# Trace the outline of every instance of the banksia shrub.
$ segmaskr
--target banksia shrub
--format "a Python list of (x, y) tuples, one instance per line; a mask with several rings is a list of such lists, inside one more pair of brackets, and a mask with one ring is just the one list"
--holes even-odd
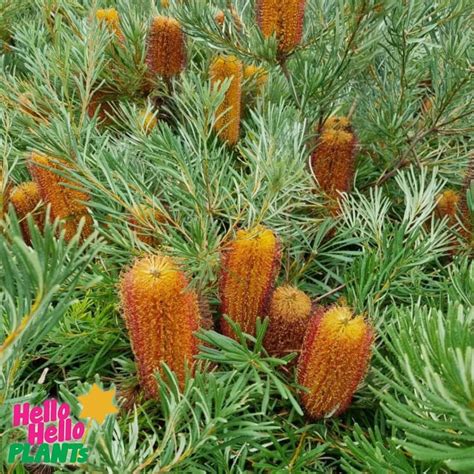
[(176, 19), (162, 16), (156, 16), (153, 20), (149, 31), (146, 58), (146, 62), (149, 69), (152, 73), (168, 79), (181, 73), (185, 66), (186, 60), (186, 52), (185, 37), (180, 24)]
[(280, 52), (287, 53), (296, 47), (301, 41), (303, 33), (303, 28), (305, 8), (305, 0), (289, 0), (285, 1), (275, 0), (257, 0), (257, 18), (260, 29), (264, 37), (267, 38), (275, 34), (278, 41), (278, 48)]
[(373, 338), (373, 331), (371, 327), (362, 316), (353, 317), (352, 311), (347, 306), (333, 306), (327, 310), (319, 312), (311, 321), (306, 332), (298, 365), (297, 379), (299, 384), (309, 390), (301, 395), (301, 400), (307, 414), (310, 418), (317, 419), (333, 415), (338, 415), (345, 411), (350, 404), (353, 395), (366, 372), (370, 357)]
[(153, 373), (161, 370), (161, 363), (165, 362), (175, 373), (181, 385), (185, 383), (186, 366), (192, 368), (194, 356), (197, 352), (197, 341), (193, 333), (199, 328), (200, 318), (198, 295), (188, 288), (189, 281), (171, 258), (159, 254), (139, 259), (122, 277), (120, 287), (123, 314), (137, 364), (140, 383), (149, 397), (156, 397), (158, 393)]
[(118, 11), (114, 8), (109, 8), (107, 9), (98, 9), (96, 12), (96, 17), (98, 21), (104, 23), (109, 30), (110, 31), (115, 34), (119, 41), (124, 41), (124, 36), (122, 30), (120, 26), (120, 19)]
[(283, 286), (276, 289), (271, 300), (268, 314), (269, 318), (269, 326), (264, 341), (264, 345), (269, 353), (279, 356), (286, 355), (292, 352), (296, 352), (300, 350), (308, 322), (311, 315), (312, 305), (310, 298), (303, 292), (292, 286)]
[(40, 208), (41, 197), (38, 185), (34, 181), (29, 181), (14, 187), (10, 194), (10, 201), (14, 208), (21, 225), (23, 235), (26, 242), (30, 242), (29, 228), (28, 227), (27, 216), (31, 214), (37, 226), (41, 229), (44, 223), (44, 210)]
[(85, 219), (81, 234), (83, 238), (87, 237), (92, 231), (92, 219), (85, 204), (83, 202), (89, 199), (88, 194), (81, 190), (76, 189), (79, 185), (69, 179), (59, 175), (56, 171), (63, 170), (71, 166), (63, 160), (56, 159), (33, 152), (30, 159), (29, 166), (30, 172), (39, 189), (39, 193), (44, 202), (51, 205), (51, 217), (62, 221), (65, 232), (65, 239), (70, 240), (76, 233), (81, 219)]
[[(266, 316), (276, 277), (280, 267), (280, 246), (276, 235), (270, 230), (262, 226), (258, 226), (252, 230), (239, 230), (236, 237), (223, 251), (221, 260), (220, 287), (221, 313), (226, 315), (239, 324), (243, 332), (255, 335), (256, 322), (257, 318)], [(227, 321), (222, 320), (222, 332), (229, 337), (234, 337), (234, 333)]]
[(317, 145), (311, 157), (311, 166), (314, 177), (322, 190), (331, 198), (338, 199), (338, 192), (349, 192), (351, 189), (355, 172), (355, 153), (357, 141), (355, 135), (352, 131), (347, 119), (334, 117), (328, 120), (324, 125), (319, 136)]
[(210, 78), (213, 85), (221, 83), (227, 79), (231, 79), (229, 87), (225, 93), (224, 98), (216, 112), (216, 130), (220, 137), (230, 145), (236, 144), (239, 140), (241, 112), (241, 94), (243, 71), (243, 67), (241, 61), (234, 56), (218, 56), (212, 63), (210, 69)]

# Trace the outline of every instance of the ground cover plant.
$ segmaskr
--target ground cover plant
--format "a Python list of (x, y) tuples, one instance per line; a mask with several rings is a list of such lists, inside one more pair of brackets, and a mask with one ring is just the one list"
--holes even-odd
[[(471, 1), (185, 0), (0, 0), (0, 472), (232, 472), (351, 472), (441, 473), (474, 471), (474, 267), (473, 262), (474, 160), (471, 148), (473, 103)], [(75, 419), (89, 420), (80, 437), (88, 456), (60, 459), (38, 445), (26, 456), (25, 430), (11, 423), (16, 404), (42, 405), (47, 399), (69, 404)], [(110, 414), (87, 411), (88, 393), (104, 408), (114, 394)]]

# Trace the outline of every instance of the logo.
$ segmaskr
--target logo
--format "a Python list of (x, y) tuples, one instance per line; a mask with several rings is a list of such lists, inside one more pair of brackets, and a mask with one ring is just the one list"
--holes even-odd
[(104, 391), (95, 383), (86, 394), (76, 397), (82, 408), (78, 418), (88, 420), (87, 425), (82, 421), (75, 421), (71, 415), (71, 406), (67, 403), (61, 403), (54, 399), (48, 399), (42, 405), (34, 406), (27, 402), (13, 405), (12, 422), (12, 427), (24, 427), (26, 431), (26, 442), (13, 443), (9, 446), (8, 457), (8, 463), (12, 463), (19, 459), (22, 463), (84, 463), (88, 460), (89, 449), (84, 443), (88, 432), (94, 420), (100, 427), (108, 415), (115, 414), (118, 410), (114, 402), (115, 389)]

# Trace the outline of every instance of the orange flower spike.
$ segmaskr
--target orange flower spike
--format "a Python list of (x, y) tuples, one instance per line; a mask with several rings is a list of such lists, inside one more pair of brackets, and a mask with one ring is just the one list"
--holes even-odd
[(109, 8), (107, 9), (98, 9), (96, 12), (96, 17), (99, 22), (103, 22), (111, 32), (113, 32), (120, 41), (124, 41), (125, 38), (123, 34), (122, 30), (120, 26), (120, 19), (118, 11), (114, 8)]
[(370, 358), (373, 339), (373, 331), (371, 327), (362, 316), (353, 317), (351, 310), (345, 306), (334, 306), (322, 312), (311, 319), (305, 336), (298, 364), (297, 379), (298, 383), (309, 390), (301, 394), (301, 400), (307, 414), (312, 420), (343, 413), (351, 403), (352, 397), (367, 370)]
[(310, 298), (303, 292), (292, 286), (283, 286), (276, 289), (272, 297), (269, 310), (269, 326), (265, 338), (264, 345), (270, 354), (281, 356), (287, 355), (288, 353), (300, 351), (305, 332), (312, 310), (312, 304)]
[(220, 137), (230, 145), (234, 145), (238, 142), (240, 133), (241, 103), (243, 68), (241, 61), (234, 56), (220, 56), (213, 60), (210, 69), (211, 84), (215, 85), (231, 77), (231, 82), (222, 102), (219, 106), (216, 112), (216, 130)]
[(436, 215), (440, 218), (447, 217), (448, 221), (451, 226), (456, 225), (457, 221), (457, 217), (460, 201), (460, 197), (458, 193), (452, 190), (446, 190), (439, 196), (437, 204), (435, 209)]
[(288, 0), (284, 1), (278, 0), (257, 0), (257, 21), (264, 37), (267, 38), (275, 34), (278, 41), (278, 48), (280, 52), (287, 53), (296, 47), (301, 41), (303, 33), (303, 26), (306, 0)]
[(198, 295), (188, 288), (188, 280), (171, 258), (160, 255), (151, 255), (138, 260), (121, 278), (120, 289), (123, 314), (137, 365), (140, 382), (148, 396), (157, 398), (158, 388), (153, 376), (155, 371), (161, 371), (161, 363), (165, 362), (176, 375), (182, 388), (185, 382), (186, 366), (191, 369), (197, 352), (197, 340), (194, 334), (199, 328), (200, 318)]
[[(272, 231), (262, 226), (258, 226), (251, 230), (239, 230), (235, 239), (223, 250), (221, 260), (220, 287), (221, 313), (225, 314), (240, 325), (242, 331), (254, 335), (257, 317), (266, 317), (275, 280), (280, 268), (280, 246), (277, 238)], [(222, 319), (222, 332), (229, 337), (235, 336), (228, 322)]]
[(80, 190), (73, 188), (79, 185), (53, 171), (56, 170), (61, 170), (70, 166), (63, 160), (55, 159), (33, 152), (31, 156), (29, 166), (30, 172), (39, 189), (39, 193), (44, 202), (51, 205), (51, 218), (63, 220), (63, 226), (65, 230), (65, 239), (70, 240), (75, 234), (81, 219), (84, 218), (85, 222), (82, 231), (82, 237), (85, 238), (92, 232), (92, 219), (87, 208), (83, 203), (89, 199), (88, 194)]
[(29, 231), (27, 220), (26, 221), (28, 215), (34, 212), (33, 217), (36, 224), (40, 229), (43, 227), (44, 221), (44, 213), (43, 209), (39, 209), (41, 198), (38, 185), (32, 181), (28, 181), (17, 186), (10, 192), (10, 200), (20, 221), (21, 226), (24, 239), (28, 243), (31, 241)]
[(185, 37), (180, 24), (176, 19), (162, 16), (156, 16), (152, 21), (148, 37), (148, 44), (146, 56), (146, 62), (150, 71), (165, 78), (170, 78), (177, 75), (183, 71), (186, 63), (186, 50)]
[(350, 192), (355, 172), (355, 153), (357, 141), (346, 118), (331, 118), (323, 127), (320, 134), (317, 145), (311, 157), (311, 165), (314, 176), (322, 190), (335, 200), (338, 196), (338, 192)]

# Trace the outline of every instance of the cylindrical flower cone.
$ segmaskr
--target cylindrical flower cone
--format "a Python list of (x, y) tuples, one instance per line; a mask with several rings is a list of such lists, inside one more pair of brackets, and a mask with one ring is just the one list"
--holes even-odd
[(308, 416), (313, 419), (317, 419), (340, 414), (346, 410), (350, 404), (354, 393), (366, 373), (370, 358), (373, 339), (373, 330), (367, 321), (361, 316), (353, 317), (352, 311), (348, 307), (340, 306), (334, 306), (325, 311), (322, 311), (311, 320), (306, 332), (298, 365), (297, 379), (299, 384), (306, 388), (309, 392), (301, 393), (302, 404)]
[(264, 37), (267, 38), (275, 34), (278, 41), (278, 48), (280, 52), (286, 53), (298, 46), (302, 38), (306, 0), (288, 0), (284, 1), (278, 0), (257, 0), (257, 19), (259, 27)]
[(188, 280), (171, 258), (159, 254), (140, 259), (122, 276), (120, 288), (123, 314), (138, 368), (140, 382), (148, 396), (155, 397), (159, 394), (154, 375), (155, 371), (161, 371), (161, 363), (165, 362), (176, 375), (182, 388), (185, 382), (186, 368), (192, 369), (194, 356), (197, 352), (197, 340), (194, 334), (198, 329), (201, 321), (198, 296), (194, 291), (188, 288)]
[(313, 174), (321, 189), (332, 199), (337, 199), (340, 192), (349, 192), (351, 189), (355, 172), (355, 153), (357, 141), (355, 136), (347, 122), (347, 119), (341, 118), (331, 118), (323, 127), (320, 134), (317, 145), (311, 157), (311, 165)]
[(82, 238), (86, 238), (92, 231), (92, 218), (83, 202), (89, 199), (88, 194), (81, 190), (78, 190), (79, 184), (72, 181), (60, 175), (56, 171), (62, 171), (71, 166), (63, 160), (56, 159), (33, 152), (30, 159), (29, 168), (34, 181), (38, 187), (40, 195), (44, 202), (51, 205), (51, 218), (61, 220), (65, 231), (65, 239), (70, 240), (76, 233), (81, 219), (85, 219), (81, 234)]
[(153, 20), (149, 31), (146, 58), (146, 62), (150, 71), (153, 73), (168, 79), (181, 73), (185, 66), (186, 62), (186, 50), (185, 37), (180, 24), (176, 19), (162, 16), (156, 16)]
[(110, 8), (106, 9), (98, 9), (96, 12), (96, 17), (99, 22), (103, 22), (109, 30), (116, 35), (117, 39), (121, 42), (125, 40), (122, 30), (120, 26), (120, 17), (118, 11), (114, 8)]
[(217, 109), (216, 114), (216, 122), (215, 127), (219, 136), (230, 145), (234, 145), (238, 142), (240, 133), (241, 105), (243, 67), (241, 61), (234, 56), (220, 56), (213, 60), (210, 69), (210, 78), (213, 85), (223, 82), (227, 79), (232, 79), (229, 87), (225, 93), (223, 100)]
[(264, 342), (264, 346), (270, 354), (278, 356), (283, 356), (289, 353), (300, 351), (304, 336), (312, 311), (312, 303), (309, 297), (303, 292), (292, 286), (283, 286), (276, 289), (273, 294), (270, 304), (268, 316), (269, 316), (269, 325)]
[(446, 190), (439, 196), (437, 204), (435, 210), (437, 217), (442, 218), (447, 217), (449, 225), (453, 226), (457, 224), (457, 214), (458, 216), (460, 198), (459, 194), (453, 190)]
[(22, 231), (25, 242), (29, 243), (31, 241), (29, 229), (27, 220), (27, 216), (31, 214), (38, 228), (42, 229), (44, 222), (44, 209), (40, 208), (41, 197), (38, 185), (34, 181), (29, 181), (14, 187), (10, 194), (10, 200), (20, 221)]
[[(243, 332), (254, 335), (256, 327), (256, 321), (258, 317), (265, 317), (268, 313), (268, 309), (276, 277), (280, 267), (280, 246), (277, 238), (272, 231), (262, 226), (258, 226), (251, 230), (239, 230), (235, 239), (223, 251), (221, 261), (220, 284), (221, 313), (226, 315), (239, 324)], [(229, 337), (236, 337), (227, 321), (222, 319), (222, 332)]]

